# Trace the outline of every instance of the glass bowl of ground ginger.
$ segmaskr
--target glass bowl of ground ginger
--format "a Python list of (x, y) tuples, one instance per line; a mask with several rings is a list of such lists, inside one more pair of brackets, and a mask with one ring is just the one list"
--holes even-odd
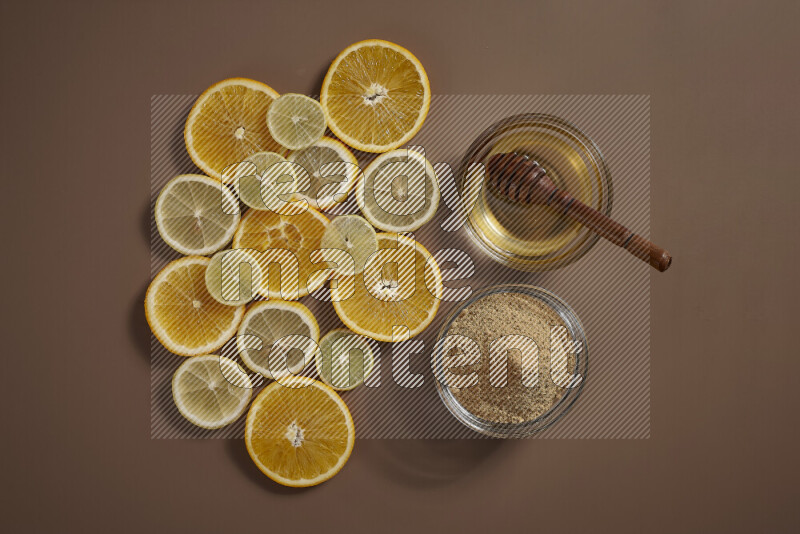
[(559, 297), (539, 287), (521, 284), (508, 284), (489, 287), (475, 293), (450, 314), (443, 323), (433, 355), (433, 365), (437, 390), (446, 407), (460, 422), (479, 433), (493, 437), (508, 438), (524, 437), (550, 427), (572, 407), (582, 391), (588, 371), (588, 344), (583, 326), (574, 311)]

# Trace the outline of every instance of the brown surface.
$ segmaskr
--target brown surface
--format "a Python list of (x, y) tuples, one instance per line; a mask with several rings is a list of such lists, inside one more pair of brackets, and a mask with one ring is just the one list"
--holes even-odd
[[(797, 318), (798, 200), (797, 124), (800, 81), (797, 60), (799, 7), (794, 2), (627, 2), (522, 4), (469, 8), (467, 1), (439, 7), (406, 2), (404, 13), (392, 14), (371, 2), (345, 9), (337, 3), (198, 2), (122, 4), (2, 3), (4, 161), (3, 228), (10, 252), (23, 254), (21, 260), (5, 258), (5, 334), (3, 524), (12, 532), (273, 531), (325, 524), (331, 531), (498, 531), (506, 528), (568, 531), (671, 532), (789, 530), (798, 526), (797, 348), (792, 336)], [(148, 276), (149, 104), (151, 94), (194, 93), (216, 80), (236, 74), (274, 81), (278, 91), (316, 92), (324, 66), (344, 45), (373, 35), (400, 42), (421, 56), (437, 93), (646, 93), (652, 96), (652, 240), (668, 247), (677, 260), (669, 272), (652, 276), (652, 437), (646, 441), (358, 441), (350, 464), (328, 485), (301, 492), (280, 489), (254, 470), (238, 441), (149, 440), (149, 337), (140, 306)]]

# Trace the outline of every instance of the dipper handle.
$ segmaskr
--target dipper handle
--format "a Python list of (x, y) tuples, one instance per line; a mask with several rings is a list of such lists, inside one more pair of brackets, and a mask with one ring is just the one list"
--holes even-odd
[(537, 162), (512, 152), (493, 155), (488, 163), (490, 173), (489, 186), (501, 195), (513, 201), (528, 204), (545, 205), (559, 211), (564, 216), (579, 222), (607, 240), (624, 249), (661, 272), (665, 271), (671, 265), (672, 257), (667, 251), (635, 233), (607, 216), (579, 201), (563, 190), (557, 188), (544, 169)]
[(551, 200), (547, 204), (560, 211), (566, 216), (586, 226), (602, 237), (622, 248), (641, 260), (647, 262), (654, 268), (661, 272), (666, 271), (671, 264), (672, 258), (669, 252), (630, 230), (621, 224), (581, 202), (562, 190), (555, 190)]

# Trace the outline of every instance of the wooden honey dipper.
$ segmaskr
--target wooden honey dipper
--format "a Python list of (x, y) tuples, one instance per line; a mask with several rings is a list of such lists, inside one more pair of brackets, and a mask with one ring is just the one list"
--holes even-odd
[(536, 162), (516, 153), (495, 154), (488, 160), (489, 187), (499, 194), (515, 202), (548, 206), (561, 211), (562, 215), (580, 223), (614, 244), (621, 247), (661, 272), (666, 271), (672, 263), (672, 257), (667, 251), (633, 232), (607, 216), (579, 201), (565, 191), (558, 189), (542, 167)]

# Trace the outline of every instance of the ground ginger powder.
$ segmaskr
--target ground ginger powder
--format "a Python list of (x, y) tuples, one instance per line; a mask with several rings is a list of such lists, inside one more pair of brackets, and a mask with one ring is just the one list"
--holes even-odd
[[(551, 328), (566, 325), (557, 312), (544, 302), (531, 296), (519, 293), (503, 292), (488, 295), (471, 304), (455, 317), (447, 334), (469, 337), (476, 342), (481, 351), (480, 363), (461, 366), (450, 370), (454, 375), (467, 374), (477, 371), (478, 384), (462, 388), (451, 387), (451, 391), (457, 401), (472, 414), (487, 420), (499, 423), (518, 423), (532, 420), (545, 413), (563, 397), (567, 389), (556, 385), (550, 375), (550, 364)], [(538, 345), (538, 385), (526, 388), (522, 380), (522, 355), (520, 350), (509, 350), (507, 354), (507, 378), (505, 386), (495, 387), (490, 381), (490, 369), (489, 348), (493, 341), (504, 335), (520, 334), (532, 339)], [(567, 354), (567, 369), (574, 370), (575, 354)]]

